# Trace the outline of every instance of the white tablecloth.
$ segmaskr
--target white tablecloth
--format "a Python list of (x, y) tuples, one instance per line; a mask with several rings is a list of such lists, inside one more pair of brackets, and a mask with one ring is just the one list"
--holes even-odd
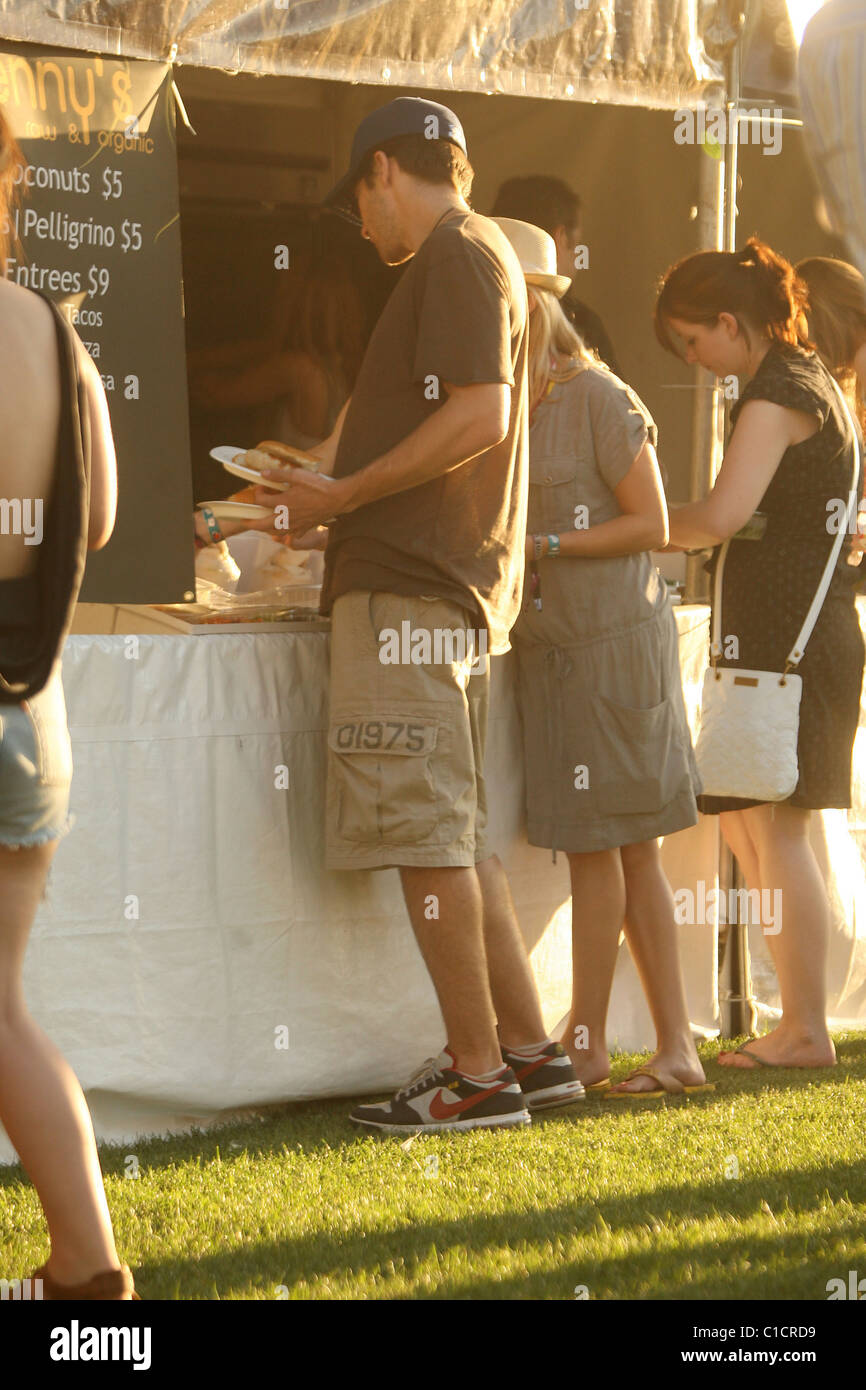
[[(28, 952), (24, 979), (31, 1010), (72, 1063), (86, 1091), (99, 1137), (116, 1139), (180, 1129), (250, 1104), (386, 1090), (444, 1042), (440, 1013), (409, 925), (396, 872), (328, 873), (322, 868), (328, 633), (288, 633), (69, 637), (62, 662), (75, 764), (72, 804), (78, 824), (59, 848)], [(512, 654), (494, 660), (487, 760), (492, 841), (508, 869), (523, 931), (530, 946), (549, 1028), (567, 1011), (570, 992), (570, 907), (567, 859), (527, 845), (521, 833), (523, 785)], [(708, 1032), (718, 1027), (714, 928), (689, 926), (680, 929), (692, 1020)], [(653, 1046), (653, 1031), (631, 962), (622, 947), (611, 1008), (610, 1041), (632, 1049)], [(717, 827), (710, 819), (664, 844), (665, 865), (676, 887), (715, 882)], [(696, 709), (706, 646), (706, 608), (678, 609), (686, 699)], [(289, 789), (274, 786), (280, 764), (289, 768)], [(12, 1156), (0, 1131), (0, 1159)]]

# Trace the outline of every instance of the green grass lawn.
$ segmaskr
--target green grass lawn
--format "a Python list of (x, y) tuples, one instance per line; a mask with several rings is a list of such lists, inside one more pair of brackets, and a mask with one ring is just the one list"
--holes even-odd
[[(839, 1064), (834, 1071), (730, 1072), (716, 1064), (717, 1043), (701, 1048), (716, 1093), (657, 1102), (587, 1102), (522, 1130), (388, 1139), (360, 1136), (346, 1119), (347, 1101), (273, 1107), (249, 1122), (180, 1138), (101, 1149), (120, 1256), (131, 1264), (144, 1299), (574, 1299), (576, 1288), (592, 1299), (826, 1299), (826, 1281), (854, 1270), (866, 1277), (866, 1034), (836, 1035)], [(44, 1260), (48, 1246), (36, 1196), (17, 1168), (0, 1168), (0, 1245), (6, 1277), (23, 1276)], [(615, 1080), (638, 1060), (620, 1056), (613, 1070)], [(138, 1157), (139, 1177), (125, 1177), (127, 1154)]]

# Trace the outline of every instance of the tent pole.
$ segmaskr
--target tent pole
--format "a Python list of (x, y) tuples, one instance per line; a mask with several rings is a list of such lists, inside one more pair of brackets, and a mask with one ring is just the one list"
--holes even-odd
[[(741, 94), (742, 48), (742, 26), (740, 35), (726, 56), (726, 135), (724, 178), (724, 217), (723, 250), (733, 253), (737, 244), (737, 204), (739, 125), (738, 112)], [(724, 997), (727, 1005), (727, 1021), (722, 1017), (722, 1026), (729, 1036), (753, 1033), (755, 1025), (755, 1015), (751, 992), (751, 978), (747, 924), (737, 920), (727, 926), (727, 993)], [(742, 871), (733, 855), (727, 852), (720, 857), (719, 872), (719, 885), (728, 903), (733, 899), (729, 890), (746, 887)], [(723, 440), (728, 439), (731, 402), (726, 392), (719, 414), (723, 417)], [(738, 904), (743, 900), (738, 893), (735, 900)], [(740, 7), (744, 12), (747, 7), (744, 2)]]
[[(700, 500), (710, 491), (722, 460), (724, 419), (721, 407), (721, 397), (716, 378), (704, 368), (695, 366), (693, 416), (689, 498), (693, 501)], [(724, 250), (725, 177), (726, 167), (723, 158), (716, 159), (701, 149), (698, 153), (699, 163), (698, 243), (700, 249)], [(684, 603), (709, 603), (709, 577), (704, 568), (704, 554), (686, 556), (686, 569)]]

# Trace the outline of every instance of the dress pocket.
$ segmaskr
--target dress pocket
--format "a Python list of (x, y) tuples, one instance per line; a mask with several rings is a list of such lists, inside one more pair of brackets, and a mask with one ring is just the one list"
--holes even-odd
[(651, 814), (666, 807), (686, 784), (691, 785), (691, 771), (674, 707), (669, 698), (652, 707), (638, 708), (623, 705), (598, 692), (592, 696), (592, 721), (594, 726), (593, 759), (589, 774), (594, 803), (602, 814)]

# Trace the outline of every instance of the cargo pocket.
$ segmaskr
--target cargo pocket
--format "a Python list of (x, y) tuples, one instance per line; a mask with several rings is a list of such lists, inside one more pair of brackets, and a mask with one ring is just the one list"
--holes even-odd
[(600, 813), (607, 815), (653, 814), (668, 805), (691, 779), (690, 768), (674, 708), (670, 698), (649, 708), (637, 708), (623, 705), (597, 692), (592, 699), (594, 734), (594, 754), (589, 773), (594, 803)]
[(360, 845), (415, 845), (435, 841), (439, 819), (438, 797), (431, 760), (443, 733), (438, 718), (416, 715), (404, 710), (381, 711), (381, 717), (345, 712), (331, 718), (328, 740), (332, 761), (337, 832), (347, 842)]

